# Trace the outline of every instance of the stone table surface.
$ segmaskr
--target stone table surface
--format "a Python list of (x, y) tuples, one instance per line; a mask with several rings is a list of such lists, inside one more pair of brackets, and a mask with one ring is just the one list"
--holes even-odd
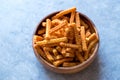
[[(0, 0), (0, 80), (120, 80), (120, 28), (120, 0)], [(69, 75), (58, 74), (45, 69), (38, 61), (35, 56), (33, 52), (32, 45), (32, 35), (36, 27), (42, 18), (52, 12), (69, 8), (75, 6), (76, 6), (78, 11), (79, 11), (88, 16), (95, 24), (99, 33), (100, 37), (100, 46), (97, 57), (91, 65), (87, 68), (78, 73)]]

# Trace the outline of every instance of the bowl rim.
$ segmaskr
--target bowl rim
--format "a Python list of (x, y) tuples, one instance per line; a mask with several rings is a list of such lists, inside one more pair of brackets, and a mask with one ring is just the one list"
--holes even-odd
[[(38, 29), (41, 23), (46, 19), (52, 15), (57, 13), (61, 11), (62, 10), (53, 12), (42, 18), (36, 27), (33, 33), (32, 40), (32, 47), (35, 55), (40, 62), (44, 61), (42, 62), (45, 63), (49, 66), (55, 69), (67, 70), (74, 69), (81, 67), (87, 64), (87, 62), (88, 64), (91, 59), (92, 61), (91, 62), (93, 61), (97, 54), (99, 47), (100, 43), (100, 39), (98, 31), (95, 25), (89, 17), (88, 17), (84, 14), (78, 11), (75, 12), (77, 12), (86, 19), (87, 19), (92, 26), (95, 32), (96, 33), (99, 40), (95, 47), (95, 48), (92, 54), (87, 60), (82, 63), (79, 64), (75, 66), (69, 67), (56, 67), (48, 62), (38, 54), (35, 50), (33, 45), (34, 45), (33, 37), (36, 33), (36, 32)], [(94, 54), (93, 55), (93, 53), (94, 53)], [(40, 61), (41, 60), (43, 61)], [(91, 64), (92, 63), (90, 63), (90, 64)]]

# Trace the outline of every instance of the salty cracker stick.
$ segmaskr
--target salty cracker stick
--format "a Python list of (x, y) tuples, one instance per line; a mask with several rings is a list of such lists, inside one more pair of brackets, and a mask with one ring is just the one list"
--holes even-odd
[(51, 44), (54, 44), (62, 42), (67, 42), (69, 40), (65, 37), (63, 37), (61, 38), (53, 39), (40, 41), (39, 41), (35, 43), (39, 45), (39, 46)]
[(54, 58), (57, 60), (58, 60), (65, 58), (61, 55), (58, 55)]
[(53, 56), (49, 53), (50, 52), (45, 50), (45, 49), (43, 49), (45, 54), (47, 58), (50, 62), (53, 62), (54, 60)]
[(93, 33), (87, 38), (86, 39), (88, 43), (90, 42), (96, 38), (97, 38), (97, 37), (96, 33)]
[[(59, 24), (60, 24), (61, 21), (59, 19), (56, 19), (52, 20), (51, 24), (53, 25), (51, 27), (55, 26)], [(46, 27), (46, 22), (42, 22), (42, 26), (45, 27)]]
[[(76, 24), (74, 27), (74, 31), (75, 41), (77, 45), (81, 45), (81, 40), (79, 33), (77, 29)], [(81, 46), (79, 48), (79, 52), (82, 52)], [(73, 22), (73, 24), (74, 24), (74, 23)]]
[(45, 31), (45, 28), (41, 28), (43, 29), (38, 30), (38, 34), (42, 34), (45, 33), (46, 29)]
[(65, 29), (65, 34), (63, 35), (69, 39), (70, 35), (69, 36), (70, 32), (70, 27), (69, 27)]
[(65, 21), (63, 21), (58, 25), (52, 28), (51, 27), (50, 34), (60, 29), (66, 25), (67, 25), (66, 19)]
[(68, 24), (69, 29), (70, 27), (70, 32), (68, 36), (69, 36), (70, 40), (70, 44), (73, 40), (73, 39), (75, 35), (75, 39), (78, 45), (79, 43), (80, 45), (80, 36), (78, 36), (79, 34), (76, 28), (76, 24), (74, 23), (70, 23), (72, 24)]
[(75, 21), (76, 19), (76, 27), (81, 27), (80, 18), (79, 14), (80, 13), (76, 12)]
[(60, 37), (64, 37), (64, 33), (59, 30), (50, 35), (57, 36), (59, 38)]
[(98, 38), (94, 39), (88, 46), (88, 49), (85, 53), (85, 57), (84, 55), (85, 60), (87, 60), (89, 56), (89, 53), (92, 47), (94, 47), (97, 42), (98, 42)]
[(60, 35), (65, 36), (65, 30), (67, 26), (64, 26), (64, 27), (57, 31), (61, 32), (60, 33)]
[(75, 50), (71, 48), (66, 48), (66, 53), (69, 53), (75, 57), (75, 53), (74, 55)]
[(58, 52), (61, 52), (62, 48), (59, 46), (56, 47), (56, 48)]
[(59, 38), (57, 36), (53, 35), (52, 36), (51, 34), (50, 39), (54, 39)]
[(46, 19), (46, 30), (45, 39), (47, 39), (47, 41), (50, 37), (50, 33), (48, 32), (50, 32), (51, 24), (51, 20), (50, 19)]
[(62, 56), (67, 57), (75, 57), (74, 53), (66, 53)]
[(43, 40), (43, 37), (36, 35), (33, 36), (34, 43), (37, 43), (35, 42), (39, 41)]
[(62, 66), (65, 67), (69, 67), (77, 65), (77, 63), (75, 62), (63, 62)]
[(64, 47), (63, 47), (61, 53), (63, 56), (66, 52), (66, 48)]
[(66, 33), (65, 32), (65, 29), (68, 27), (66, 26), (62, 28), (58, 31), (62, 34)]
[(46, 27), (46, 22), (42, 22), (42, 26), (45, 27)]
[(74, 35), (74, 29), (75, 23), (70, 23), (72, 24), (68, 24), (69, 30), (69, 34), (67, 34), (67, 38), (69, 39), (69, 43), (73, 43), (75, 33)]
[(58, 55), (58, 51), (56, 49), (52, 49), (54, 50), (52, 51), (55, 57), (56, 56)]
[(81, 46), (81, 45), (74, 44), (61, 42), (60, 45), (60, 46), (65, 47), (76, 49), (78, 49), (79, 53), (80, 52), (82, 51)]
[(38, 45), (34, 44), (34, 48), (39, 55), (40, 53), (40, 56), (44, 58), (46, 60), (47, 60), (46, 56), (42, 50)]
[(52, 52), (53, 50), (53, 48), (49, 47), (44, 47), (42, 48), (46, 51)]
[(61, 65), (63, 62), (68, 61), (72, 61), (74, 59), (72, 58), (62, 58), (64, 59), (54, 61), (53, 64), (53, 65), (57, 67)]
[(69, 22), (69, 17), (64, 16), (60, 17), (63, 19), (61, 19), (62, 21), (67, 20), (65, 21)]
[(75, 49), (79, 49), (81, 46), (80, 45), (68, 43), (60, 42), (60, 46), (65, 47), (67, 47)]
[(77, 58), (81, 63), (85, 61), (82, 55), (81, 56), (81, 52), (80, 54), (77, 50), (76, 53), (75, 53)]
[(78, 26), (74, 25), (74, 29), (75, 37), (76, 44), (81, 44), (81, 42), (78, 30), (77, 31), (77, 27)]
[(81, 27), (77, 27), (77, 31), (80, 32), (81, 31), (80, 28)]
[(75, 51), (71, 48), (66, 48), (66, 52), (74, 53), (73, 52)]
[(81, 26), (81, 33), (80, 31), (81, 34), (82, 46), (83, 51), (87, 51), (87, 45), (85, 35), (85, 27), (83, 26)]
[(59, 19), (55, 19), (53, 20), (52, 21), (52, 26), (55, 26), (61, 23), (61, 20)]
[(54, 16), (53, 15), (52, 20), (57, 19), (62, 16), (71, 12), (75, 11), (76, 9), (76, 7), (73, 7), (62, 11), (58, 13)]
[(74, 21), (75, 15), (75, 11), (73, 11), (72, 13), (71, 11), (70, 22), (71, 23), (75, 22)]
[(86, 37), (86, 38), (90, 36), (91, 34), (91, 32), (90, 31), (86, 31), (86, 35), (85, 33)]
[(59, 43), (52, 43), (54, 44), (50, 44), (40, 45), (43, 47), (55, 47), (59, 45)]

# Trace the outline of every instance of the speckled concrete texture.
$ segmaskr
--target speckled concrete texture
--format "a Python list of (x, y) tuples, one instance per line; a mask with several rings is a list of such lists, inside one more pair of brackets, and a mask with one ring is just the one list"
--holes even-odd
[[(0, 80), (120, 80), (120, 28), (120, 0), (0, 0)], [(52, 12), (69, 8), (75, 6), (76, 6), (78, 11), (79, 11), (88, 16), (95, 24), (99, 33), (100, 39), (100, 46), (97, 58), (94, 61), (89, 67), (82, 71), (78, 73), (69, 75), (58, 74), (45, 69), (38, 61), (35, 56), (33, 52), (32, 45), (32, 35), (36, 27), (42, 18)]]

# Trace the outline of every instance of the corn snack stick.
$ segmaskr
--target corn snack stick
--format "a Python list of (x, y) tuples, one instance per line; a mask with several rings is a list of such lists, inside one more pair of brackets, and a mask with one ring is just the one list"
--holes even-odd
[(72, 58), (65, 58), (63, 59), (54, 61), (53, 64), (53, 65), (57, 67), (63, 63), (63, 62), (68, 61), (72, 61), (74, 59)]
[(42, 45), (53, 44), (63, 42), (67, 42), (69, 40), (65, 37), (60, 38), (54, 39), (39, 41), (35, 43), (41, 46)]
[(71, 7), (73, 8), (70, 8), (66, 10), (64, 10), (58, 13), (54, 16), (53, 15), (52, 20), (57, 19), (62, 16), (71, 12), (75, 11), (76, 9), (76, 7)]
[(87, 51), (87, 45), (85, 35), (85, 30), (84, 26), (81, 26), (81, 33), (80, 31), (81, 34), (82, 46), (83, 51)]

